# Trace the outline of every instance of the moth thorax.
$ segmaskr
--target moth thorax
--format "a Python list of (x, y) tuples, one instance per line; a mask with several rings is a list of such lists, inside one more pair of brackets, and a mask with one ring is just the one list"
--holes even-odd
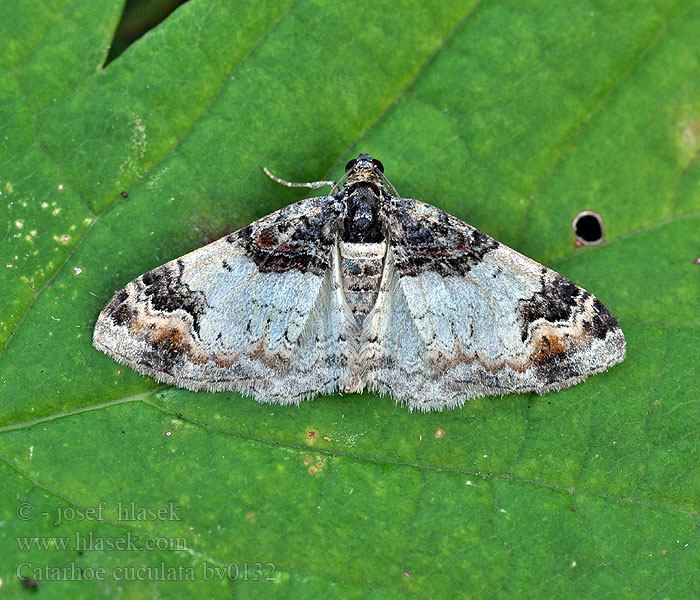
[(343, 224), (342, 240), (347, 243), (378, 243), (384, 241), (384, 235), (381, 218), (379, 213), (381, 200), (379, 192), (375, 186), (367, 182), (358, 182), (351, 187), (346, 200), (347, 210)]
[(343, 290), (347, 302), (356, 319), (361, 322), (374, 306), (378, 296), (386, 251), (386, 242), (366, 243), (351, 243), (340, 241), (341, 271)]

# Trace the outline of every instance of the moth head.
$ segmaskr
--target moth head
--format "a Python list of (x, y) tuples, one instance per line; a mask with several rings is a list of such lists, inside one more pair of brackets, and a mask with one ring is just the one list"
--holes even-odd
[(357, 159), (350, 160), (346, 165), (345, 168), (346, 173), (359, 170), (377, 170), (382, 174), (384, 171), (384, 167), (380, 160), (372, 158), (369, 154), (361, 153)]
[(364, 181), (374, 183), (379, 183), (382, 181), (384, 168), (382, 163), (378, 160), (365, 153), (361, 153), (357, 158), (350, 161), (346, 164), (345, 168), (348, 184)]

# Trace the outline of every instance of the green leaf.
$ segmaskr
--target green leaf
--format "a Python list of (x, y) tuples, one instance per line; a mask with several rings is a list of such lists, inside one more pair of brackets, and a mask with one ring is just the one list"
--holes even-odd
[[(693, 597), (698, 595), (699, 406), (700, 257), (700, 59), (697, 52), (700, 4), (684, 0), (567, 2), (423, 2), (191, 1), (102, 69), (121, 6), (102, 0), (54, 0), (39, 5), (25, 1), (0, 4), (0, 208), (6, 228), (0, 242), (0, 468), (2, 472), (0, 588), (10, 598), (30, 594), (19, 577), (35, 578), (43, 598), (188, 597), (228, 598)], [(379, 157), (400, 194), (435, 204), (578, 282), (601, 298), (618, 318), (629, 342), (626, 362), (569, 390), (547, 395), (478, 399), (445, 414), (415, 414), (373, 394), (320, 397), (297, 408), (262, 405), (233, 393), (193, 393), (161, 386), (116, 363), (90, 346), (96, 316), (115, 291), (141, 273), (300, 198), (301, 192), (280, 187), (262, 174), (263, 164), (290, 181), (337, 177), (347, 160), (361, 150)], [(607, 240), (597, 248), (575, 248), (570, 221), (582, 210), (598, 211), (603, 217)], [(141, 519), (125, 519), (124, 507), (149, 509)]]

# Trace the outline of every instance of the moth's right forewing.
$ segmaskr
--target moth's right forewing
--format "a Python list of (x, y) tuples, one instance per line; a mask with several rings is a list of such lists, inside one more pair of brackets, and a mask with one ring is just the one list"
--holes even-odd
[(594, 296), (560, 275), (505, 246), (476, 229), (430, 205), (407, 199), (396, 198), (386, 216), (390, 236), (385, 276), (377, 303), (366, 323), (363, 348), (368, 386), (407, 402), (411, 408), (422, 410), (450, 408), (473, 396), (533, 391), (540, 393), (568, 387), (625, 359), (625, 339), (615, 319)]

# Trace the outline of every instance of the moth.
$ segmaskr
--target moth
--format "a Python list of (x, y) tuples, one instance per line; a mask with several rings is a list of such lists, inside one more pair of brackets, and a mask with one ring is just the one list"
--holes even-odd
[(270, 175), (284, 185), (333, 186), (329, 195), (304, 199), (264, 217), (235, 232), (142, 275), (115, 294), (99, 315), (94, 332), (94, 346), (118, 361), (161, 382), (193, 390), (234, 390), (268, 403), (297, 404), (316, 395), (367, 390), (392, 397), (412, 410), (428, 411), (453, 408), (476, 396), (528, 392), (545, 393), (566, 388), (625, 359), (625, 338), (615, 318), (598, 299), (563, 276), (509, 248), (475, 228), (433, 206), (399, 196), (384, 175), (382, 163), (365, 153), (348, 163), (341, 181), (292, 184)]

